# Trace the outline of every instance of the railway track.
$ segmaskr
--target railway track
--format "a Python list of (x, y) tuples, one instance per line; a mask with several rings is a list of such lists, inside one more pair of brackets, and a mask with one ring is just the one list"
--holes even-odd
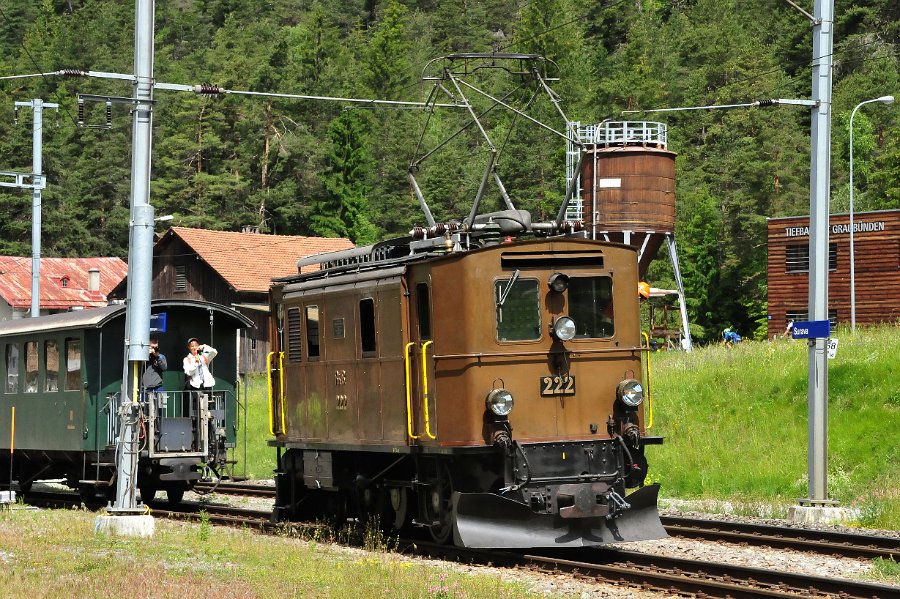
[(275, 488), (271, 486), (257, 484), (244, 482), (226, 481), (220, 481), (215, 483), (202, 482), (195, 485), (195, 491), (201, 494), (216, 493), (231, 495), (254, 497), (271, 498), (275, 498)]
[(889, 558), (900, 559), (900, 539), (832, 531), (807, 529), (669, 516), (663, 516), (661, 520), (670, 536), (773, 547), (780, 549), (789, 549), (804, 552), (862, 559)]
[[(533, 551), (492, 551), (470, 550), (424, 542), (420, 539), (402, 539), (398, 548), (401, 553), (437, 557), (486, 565), (522, 568), (545, 573), (569, 573), (579, 580), (639, 588), (643, 590), (698, 597), (762, 598), (837, 597), (844, 599), (869, 598), (886, 599), (900, 596), (900, 589), (884, 585), (782, 572), (757, 568), (675, 558), (615, 549), (580, 548)], [(876, 545), (892, 542), (889, 546), (876, 547), (877, 551), (897, 554), (897, 540), (768, 526), (749, 526), (737, 523), (666, 517), (667, 523), (676, 533), (718, 541), (743, 542), (749, 537), (766, 545), (812, 551), (817, 543), (848, 547), (848, 551), (859, 551), (861, 541)], [(252, 510), (202, 502), (183, 502), (175, 507), (159, 500), (149, 504), (155, 516), (196, 521), (205, 520), (217, 525), (249, 528), (270, 534), (282, 528), (272, 522), (268, 510)], [(28, 502), (55, 507), (68, 507), (80, 504), (80, 498), (75, 493), (40, 493), (30, 492)], [(791, 545), (794, 540), (785, 538), (788, 534), (798, 533), (800, 544)], [(830, 547), (825, 553), (835, 553)]]

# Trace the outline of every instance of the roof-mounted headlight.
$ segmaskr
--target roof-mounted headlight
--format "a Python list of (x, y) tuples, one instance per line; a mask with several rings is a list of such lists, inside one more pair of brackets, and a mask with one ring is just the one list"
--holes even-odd
[(555, 337), (561, 341), (567, 341), (573, 338), (576, 332), (576, 327), (573, 319), (567, 316), (561, 316), (555, 320), (552, 326), (552, 332)]
[(514, 401), (513, 397), (509, 391), (501, 388), (492, 390), (488, 395), (486, 399), (486, 406), (491, 412), (497, 416), (508, 416), (513, 407)]
[(617, 396), (626, 406), (634, 408), (640, 405), (644, 398), (644, 392), (642, 384), (638, 381), (634, 379), (627, 379), (620, 382), (617, 387)]
[(569, 277), (562, 273), (556, 272), (551, 275), (548, 281), (548, 287), (553, 291), (557, 293), (562, 293), (567, 289), (569, 281)]

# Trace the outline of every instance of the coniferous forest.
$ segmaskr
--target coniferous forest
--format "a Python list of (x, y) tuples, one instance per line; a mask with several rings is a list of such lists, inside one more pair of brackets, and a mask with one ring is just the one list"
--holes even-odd
[[(748, 336), (764, 330), (766, 314), (766, 217), (809, 214), (810, 118), (808, 109), (796, 106), (622, 116), (622, 110), (743, 103), (766, 98), (810, 98), (812, 38), (810, 21), (784, 0), (504, 0), (158, 0), (156, 7), (155, 78), (160, 82), (186, 84), (211, 83), (230, 90), (422, 101), (431, 87), (420, 79), (429, 60), (453, 52), (535, 53), (546, 57), (560, 79), (553, 84), (568, 119), (593, 124), (605, 119), (662, 121), (669, 125), (669, 148), (678, 153), (677, 226), (680, 259), (695, 337), (713, 340), (729, 324)], [(233, 230), (249, 224), (276, 234), (346, 236), (361, 244), (402, 235), (425, 220), (405, 175), (418, 143), (432, 148), (464, 123), (461, 111), (435, 111), (423, 136), (424, 110), (233, 94), (219, 97), (161, 90), (155, 91), (151, 200), (158, 215), (174, 215), (173, 225)], [(116, 0), (19, 0), (0, 7), (0, 77), (33, 73), (35, 77), (0, 80), (0, 171), (30, 172), (32, 151), (31, 112), (23, 109), (14, 123), (14, 103), (38, 98), (61, 105), (59, 111), (45, 110), (42, 253), (46, 256), (128, 255), (131, 121), (129, 104), (112, 104), (111, 128), (107, 128), (104, 103), (85, 104), (85, 127), (77, 127), (77, 94), (131, 97), (129, 81), (39, 74), (69, 69), (131, 74), (134, 60), (134, 5)], [(849, 205), (849, 117), (859, 101), (890, 94), (900, 96), (900, 4), (895, 0), (845, 0), (835, 7), (831, 212), (846, 212)], [(502, 152), (497, 168), (518, 208), (528, 209), (537, 219), (556, 214), (565, 192), (565, 143), (553, 134), (499, 111), (489, 118)], [(859, 111), (854, 120), (854, 206), (857, 211), (900, 207), (900, 105), (873, 104)], [(460, 134), (417, 174), (437, 220), (466, 216), (487, 162), (483, 137)], [(0, 192), (0, 254), (31, 255), (31, 193), (5, 187)], [(552, 102), (536, 100), (529, 113), (561, 130), (565, 126)], [(667, 261), (657, 259), (648, 278), (658, 287), (674, 286)], [(503, 208), (499, 194), (492, 188), (482, 203), (483, 211)], [(813, 0), (796, 2), (811, 13)]]

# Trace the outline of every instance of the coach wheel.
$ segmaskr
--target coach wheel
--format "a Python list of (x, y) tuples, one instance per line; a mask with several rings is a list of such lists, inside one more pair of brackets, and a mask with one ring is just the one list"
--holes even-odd
[(438, 463), (436, 475), (430, 482), (429, 488), (426, 492), (425, 505), (429, 519), (433, 524), (429, 526), (429, 532), (436, 543), (445, 544), (450, 540), (452, 533), (452, 518), (451, 503), (453, 488), (450, 470), (446, 463)]
[(169, 504), (174, 505), (181, 503), (186, 489), (182, 486), (177, 487), (171, 487), (166, 490), (167, 496), (167, 500)]
[(143, 484), (139, 485), (139, 490), (141, 498), (144, 503), (150, 502), (154, 500), (158, 490), (154, 484), (148, 483)]

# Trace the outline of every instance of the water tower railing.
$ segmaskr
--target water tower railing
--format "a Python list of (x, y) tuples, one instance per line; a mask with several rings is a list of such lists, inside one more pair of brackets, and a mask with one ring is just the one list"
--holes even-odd
[(650, 145), (660, 148), (667, 148), (667, 127), (664, 123), (641, 121), (612, 121), (594, 125), (588, 125), (579, 128), (580, 141), (586, 144), (609, 145)]

